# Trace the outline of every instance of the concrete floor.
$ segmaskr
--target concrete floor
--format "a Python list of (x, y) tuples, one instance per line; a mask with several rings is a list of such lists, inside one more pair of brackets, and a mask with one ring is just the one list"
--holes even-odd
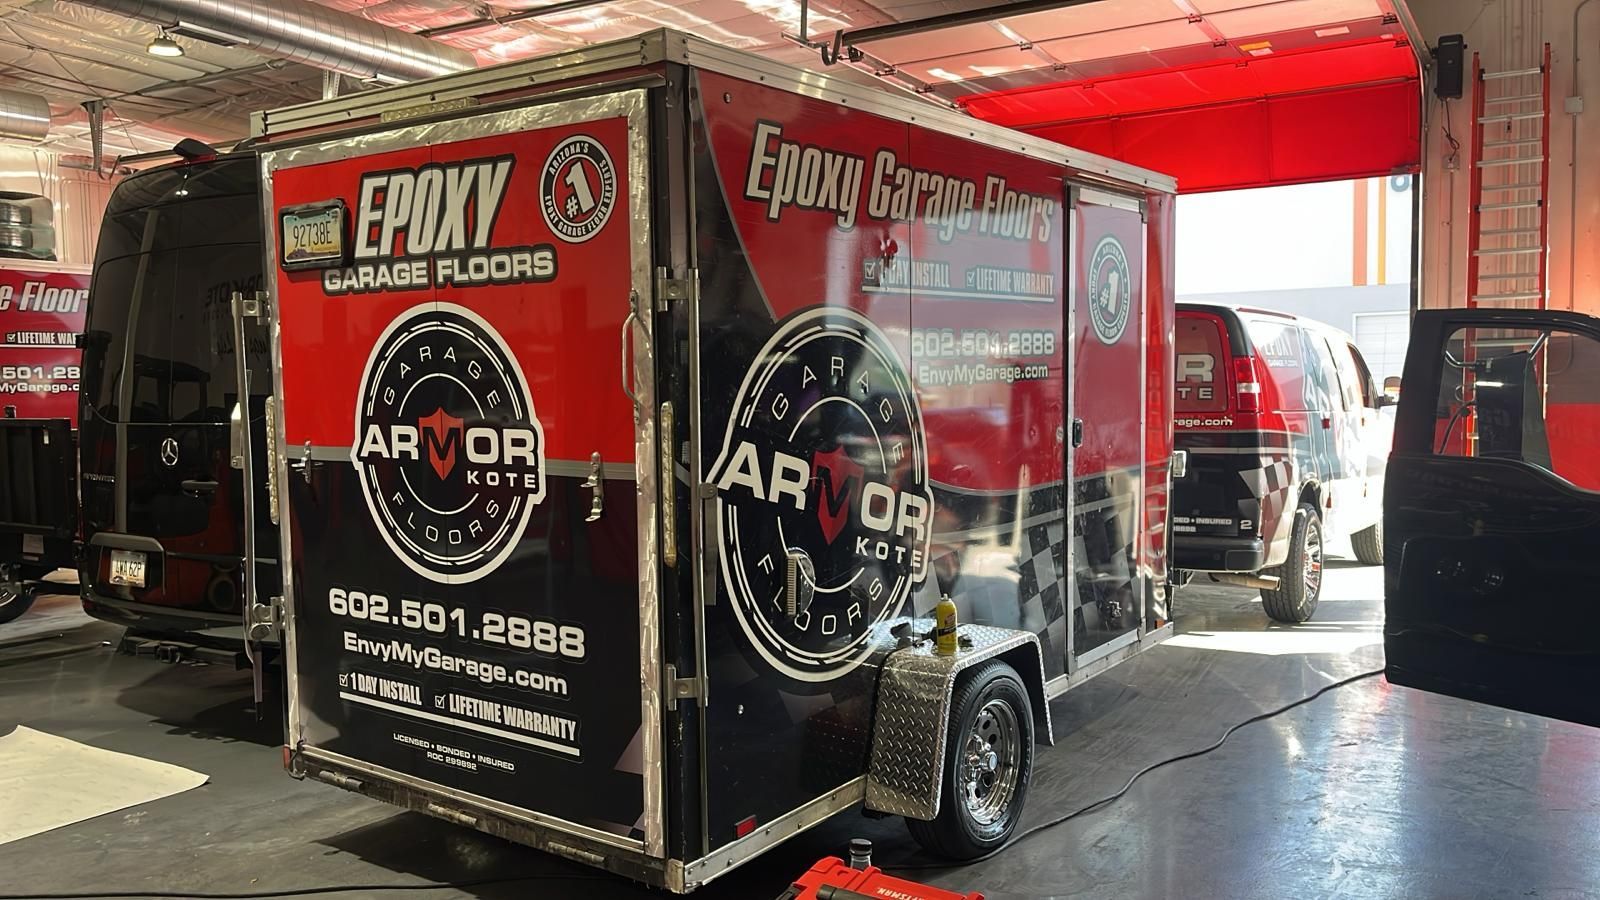
[[(1600, 897), (1600, 741), (1593, 730), (1411, 691), (1372, 678), (1236, 734), (1220, 751), (1152, 773), (1114, 805), (1028, 839), (987, 864), (905, 873), (948, 888), (983, 891), (991, 900), (1050, 897)], [(142, 890), (253, 891), (347, 883), (400, 884), (522, 876), (547, 878), (425, 894), (429, 897), (622, 899), (661, 895), (496, 839), (282, 774), (280, 759), (281, 722), (254, 720), (247, 676), (212, 668), (172, 666), (114, 655), (98, 642), (116, 639), (116, 630), (80, 617), (71, 598), (46, 599), (24, 618), (0, 629), (0, 734), (19, 723), (90, 744), (183, 765), (211, 775), (203, 788), (0, 847), (0, 893)], [(1133, 772), (1166, 756), (1207, 745), (1232, 723), (1310, 693), (1328, 681), (1381, 666), (1381, 570), (1333, 564), (1322, 605), (1311, 624), (1293, 628), (1270, 625), (1252, 591), (1216, 586), (1192, 586), (1179, 595), (1179, 637), (1066, 695), (1054, 707), (1059, 746), (1042, 753), (1026, 814), (1030, 824), (1077, 808), (1118, 789)], [(926, 864), (898, 821), (869, 821), (847, 813), (706, 888), (697, 897), (755, 900), (777, 896), (792, 877), (854, 835), (873, 838), (879, 865)], [(373, 890), (336, 896), (379, 898), (388, 892)]]

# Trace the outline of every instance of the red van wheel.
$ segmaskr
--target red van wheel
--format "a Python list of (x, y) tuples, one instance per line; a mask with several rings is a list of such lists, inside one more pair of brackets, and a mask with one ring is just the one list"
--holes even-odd
[(1382, 521), (1352, 535), (1352, 545), (1358, 561), (1365, 565), (1372, 566), (1384, 564)]
[(1263, 590), (1261, 594), (1265, 611), (1273, 620), (1289, 624), (1299, 624), (1311, 619), (1319, 600), (1324, 566), (1322, 527), (1316, 508), (1309, 504), (1302, 504), (1295, 513), (1289, 557), (1283, 565), (1272, 571), (1280, 580), (1276, 590)]

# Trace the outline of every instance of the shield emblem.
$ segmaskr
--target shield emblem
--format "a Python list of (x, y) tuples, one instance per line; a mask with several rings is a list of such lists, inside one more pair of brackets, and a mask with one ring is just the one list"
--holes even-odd
[(812, 462), (813, 475), (818, 487), (818, 523), (825, 539), (830, 546), (848, 522), (852, 493), (858, 490), (865, 477), (865, 469), (850, 457), (841, 446), (828, 452), (814, 454)]
[(464, 430), (462, 419), (450, 415), (440, 408), (418, 420), (420, 438), (429, 462), (441, 480), (448, 478), (456, 463), (457, 449), (461, 442)]

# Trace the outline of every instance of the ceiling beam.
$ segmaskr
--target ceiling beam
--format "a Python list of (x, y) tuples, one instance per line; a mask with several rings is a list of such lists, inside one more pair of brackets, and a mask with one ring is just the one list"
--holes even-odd
[(454, 23), (421, 30), (414, 33), (424, 37), (432, 38), (485, 28), (496, 27), (550, 15), (555, 15), (584, 9), (604, 4), (612, 0), (563, 0), (555, 3), (498, 16), (482, 16)]
[(995, 4), (983, 7), (843, 32), (840, 32), (843, 46), (856, 46), (877, 41), (920, 34), (964, 25), (986, 23), (991, 21), (1035, 13), (1053, 11), (1103, 2), (1105, 0), (1019, 0), (1019, 2)]

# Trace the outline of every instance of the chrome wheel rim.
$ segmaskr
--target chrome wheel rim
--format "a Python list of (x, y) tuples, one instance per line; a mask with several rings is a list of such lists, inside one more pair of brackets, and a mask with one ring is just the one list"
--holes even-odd
[(1308, 527), (1306, 537), (1304, 574), (1303, 579), (1307, 598), (1313, 598), (1318, 596), (1324, 568), (1320, 530), (1313, 525)]
[(17, 573), (14, 566), (0, 566), (0, 608), (4, 608), (15, 602), (25, 594), (22, 583), (16, 577)]
[(978, 711), (962, 748), (962, 792), (967, 811), (974, 822), (985, 830), (993, 830), (1004, 822), (1017, 789), (1021, 751), (1019, 725), (1016, 712), (1010, 704), (1000, 699), (991, 699)]

